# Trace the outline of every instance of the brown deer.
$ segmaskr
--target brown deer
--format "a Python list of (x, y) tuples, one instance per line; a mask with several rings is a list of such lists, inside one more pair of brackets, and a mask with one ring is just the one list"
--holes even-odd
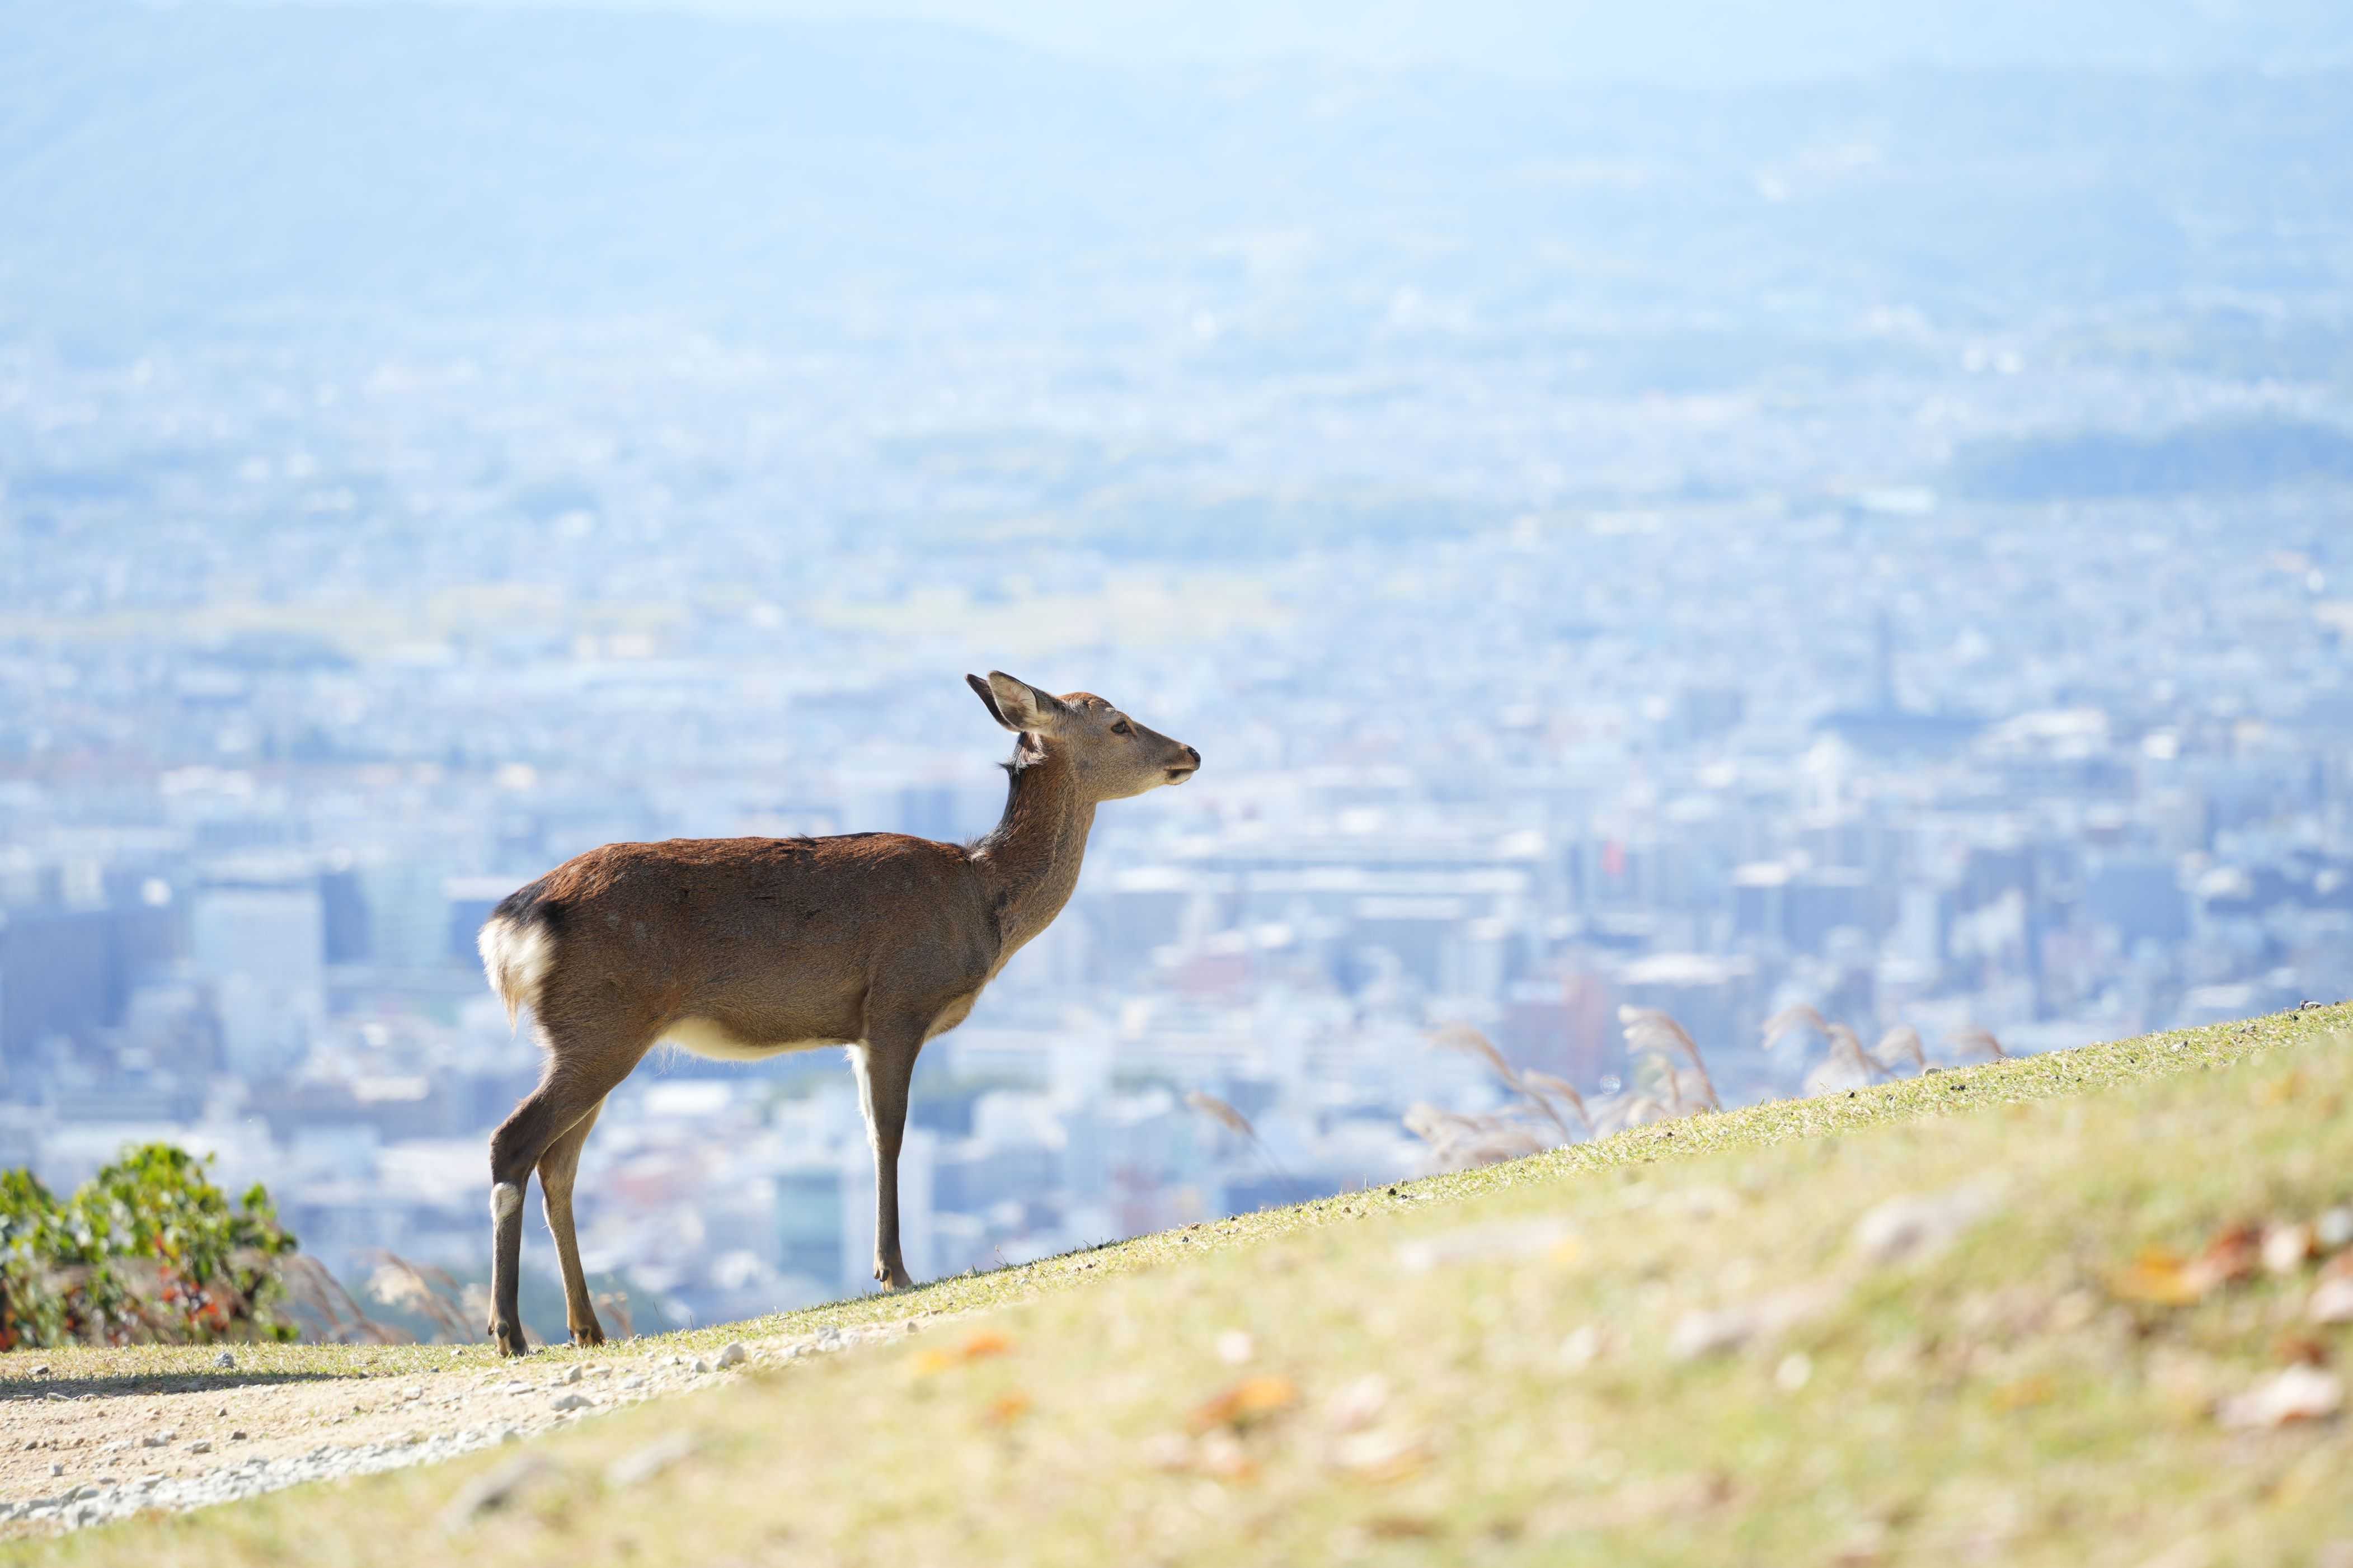
[(1050, 923), (1072, 894), (1097, 805), (1190, 778), (1199, 752), (1136, 723), (1104, 700), (1084, 692), (1055, 697), (1002, 673), (966, 678), (994, 720), (1018, 736), (1002, 820), (968, 847), (888, 833), (608, 845), (580, 856), (506, 898), (483, 925), (479, 942), (491, 984), (511, 1012), (528, 1005), (545, 1058), (541, 1082), (491, 1138), (493, 1262), (491, 1336), (505, 1354), (525, 1351), (517, 1300), (523, 1187), (535, 1168), (562, 1269), (573, 1342), (603, 1342), (577, 1253), (571, 1199), (580, 1154), (606, 1098), (659, 1040), (706, 1057), (744, 1061), (834, 1044), (849, 1047), (877, 1170), (874, 1279), (892, 1289), (912, 1284), (901, 1254), (895, 1181), (912, 1074), (923, 1044), (962, 1022), (1008, 959)]

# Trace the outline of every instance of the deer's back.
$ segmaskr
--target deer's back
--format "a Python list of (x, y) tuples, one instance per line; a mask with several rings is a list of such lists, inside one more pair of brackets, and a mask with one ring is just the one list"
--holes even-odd
[(984, 983), (998, 946), (994, 919), (965, 852), (949, 845), (892, 833), (820, 838), (738, 838), (611, 844), (581, 855), (509, 897), (491, 918), (547, 944), (538, 993), (524, 998), (551, 1026), (614, 1027), (618, 1037), (662, 1032), (703, 1055), (748, 1056), (866, 1037), (868, 1007), (878, 1003), (911, 1011), (946, 1007)]

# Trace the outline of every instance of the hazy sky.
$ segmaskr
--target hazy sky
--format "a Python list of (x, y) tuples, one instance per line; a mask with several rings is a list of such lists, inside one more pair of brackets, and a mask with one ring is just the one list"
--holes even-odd
[(1815, 79), (1909, 64), (1974, 66), (2080, 64), (2179, 69), (2216, 65), (2292, 67), (2353, 62), (2353, 6), (2335, 0), (591, 0), (587, 2), (816, 17), (925, 17), (996, 32), (1058, 51), (1135, 62), (1244, 61), (1305, 54), (1365, 65), (1461, 65), (1545, 79), (1613, 78), (1700, 84)]

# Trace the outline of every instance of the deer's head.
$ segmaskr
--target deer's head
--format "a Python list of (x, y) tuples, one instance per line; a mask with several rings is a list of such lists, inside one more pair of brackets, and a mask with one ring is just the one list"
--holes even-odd
[(1198, 752), (1142, 725), (1102, 698), (1082, 691), (1054, 696), (997, 670), (985, 678), (968, 675), (966, 679), (997, 723), (1021, 736), (1022, 759), (1053, 759), (1068, 766), (1082, 795), (1097, 801), (1131, 797), (1160, 785), (1185, 782), (1200, 766)]

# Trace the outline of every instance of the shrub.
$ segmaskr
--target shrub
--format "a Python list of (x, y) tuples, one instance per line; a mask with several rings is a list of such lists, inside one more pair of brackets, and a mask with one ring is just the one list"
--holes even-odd
[(206, 1173), (209, 1163), (169, 1144), (133, 1146), (61, 1202), (27, 1169), (0, 1172), (0, 1349), (67, 1343), (112, 1344), (292, 1339), (297, 1331), (278, 1311), (283, 1294), (276, 1262), (298, 1245), (278, 1222), (265, 1190), (257, 1184), (235, 1205)]

